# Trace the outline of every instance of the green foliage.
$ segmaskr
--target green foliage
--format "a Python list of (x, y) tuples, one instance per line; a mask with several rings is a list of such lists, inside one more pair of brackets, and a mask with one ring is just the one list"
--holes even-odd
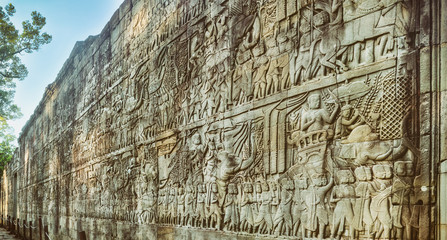
[(7, 123), (5, 119), (0, 117), (0, 171), (2, 172), (4, 168), (7, 164), (12, 158), (16, 147), (14, 145), (15, 137), (12, 133), (12, 129)]
[(46, 19), (39, 13), (34, 10), (31, 14), (31, 20), (22, 21), (22, 32), (18, 31), (10, 19), (16, 11), (15, 7), (11, 4), (7, 4), (4, 8), (0, 7), (0, 116), (6, 119), (12, 119), (20, 116), (19, 108), (13, 103), (13, 99), (15, 91), (15, 79), (22, 80), (27, 76), (28, 72), (26, 68), (21, 62), (20, 55), (24, 53), (31, 53), (38, 50), (42, 45), (50, 43), (52, 38), (49, 34), (42, 32), (42, 29), (46, 23)]
[(7, 4), (4, 8), (0, 6), (0, 171), (12, 158), (15, 148), (14, 144), (15, 138), (6, 121), (21, 116), (20, 109), (13, 102), (16, 87), (15, 80), (22, 80), (27, 76), (28, 72), (25, 66), (21, 62), (20, 56), (25, 53), (31, 53), (38, 50), (42, 45), (50, 43), (52, 38), (49, 34), (41, 31), (46, 23), (46, 19), (39, 13), (34, 10), (31, 14), (31, 19), (22, 22), (22, 29), (20, 32), (9, 19), (15, 14), (16, 10), (12, 4)]

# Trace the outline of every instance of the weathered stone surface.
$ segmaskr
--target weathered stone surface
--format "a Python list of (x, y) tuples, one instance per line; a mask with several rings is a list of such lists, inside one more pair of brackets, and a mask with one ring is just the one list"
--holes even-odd
[[(442, 62), (445, 55), (436, 29), (430, 28), (443, 21), (435, 9), (443, 1), (359, 0), (266, 0), (262, 1), (246, 0), (186, 1), (126, 0), (100, 34), (77, 43), (55, 82), (48, 87), (43, 99), (21, 134), (17, 154), (5, 173), (2, 182), (2, 214), (33, 221), (41, 217), (51, 236), (58, 239), (78, 238), (84, 232), (88, 239), (272, 239), (320, 238), (431, 239), (445, 235), (445, 194), (445, 190), (437, 190), (445, 184), (445, 134), (439, 131), (445, 129), (445, 85), (441, 80), (445, 72)], [(443, 159), (441, 175), (438, 168)]]

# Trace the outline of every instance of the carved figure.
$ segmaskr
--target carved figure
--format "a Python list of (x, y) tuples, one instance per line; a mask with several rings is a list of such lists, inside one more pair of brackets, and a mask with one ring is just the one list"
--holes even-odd
[(234, 231), (238, 231), (239, 221), (239, 215), (238, 200), (237, 196), (238, 192), (236, 185), (232, 183), (231, 182), (228, 186), (228, 191), (225, 197), (224, 206), (225, 211), (224, 222), (225, 225), (224, 230)]
[(380, 237), (388, 239), (391, 237), (392, 219), (390, 213), (390, 206), (392, 190), (392, 180), (390, 180), (392, 176), (392, 168), (387, 165), (374, 165), (373, 168), (373, 172), (375, 179), (373, 183), (375, 188), (377, 191), (372, 198), (371, 203), (371, 214), (372, 218), (376, 225), (375, 232), (375, 237), (380, 238)]
[(290, 181), (285, 178), (281, 180), (281, 192), (280, 203), (279, 207), (276, 212), (274, 220), (275, 234), (282, 235), (290, 235), (293, 228), (293, 221), (291, 213), (292, 201), (294, 196), (293, 192), (294, 188), (293, 181)]
[(140, 216), (140, 218), (139, 222), (147, 224), (150, 223), (155, 223), (156, 219), (155, 213), (156, 196), (154, 192), (150, 191), (147, 192), (147, 193), (142, 196), (142, 203), (143, 201), (142, 208), (143, 210)]
[(341, 109), (341, 115), (338, 119), (336, 125), (336, 131), (335, 133), (336, 137), (346, 138), (351, 132), (352, 130), (361, 125), (365, 123), (364, 119), (360, 116), (359, 112), (350, 105), (349, 104), (344, 106)]
[(266, 79), (266, 75), (269, 68), (269, 64), (268, 60), (265, 60), (264, 64), (263, 64), (255, 71), (253, 79), (254, 90), (253, 91), (253, 98), (256, 99), (260, 99), (265, 97), (266, 93), (266, 84), (267, 86)]
[[(293, 235), (299, 237), (302, 237), (304, 240), (305, 234), (304, 223), (306, 218), (307, 217), (303, 214), (307, 212), (306, 209), (306, 205), (304, 201), (303, 191), (308, 188), (307, 178), (303, 177), (301, 177), (294, 180), (295, 182), (295, 189), (293, 197), (292, 213), (293, 223)], [(300, 235), (301, 232), (301, 236)]]
[(208, 142), (207, 146), (207, 150), (205, 155), (205, 159), (206, 165), (203, 170), (204, 180), (205, 183), (208, 183), (215, 182), (217, 178), (217, 151), (215, 142), (212, 140)]
[(227, 182), (237, 173), (246, 169), (251, 166), (254, 161), (256, 157), (256, 153), (257, 147), (255, 140), (254, 142), (254, 137), (252, 134), (250, 143), (252, 143), (251, 150), (251, 156), (245, 159), (243, 158), (237, 157), (233, 154), (226, 150), (221, 150), (217, 155), (216, 174), (215, 178), (219, 188), (219, 195), (223, 196), (226, 188)]
[(271, 208), (272, 214), (275, 214), (277, 211), (280, 200), (280, 192), (278, 188), (277, 183), (274, 181), (270, 181), (269, 184), (271, 192), (271, 197), (272, 199), (271, 204)]
[(256, 191), (254, 199), (255, 203), (251, 206), (253, 206), (253, 214), (254, 226), (254, 230), (256, 230), (257, 229), (256, 220), (258, 218), (259, 212), (259, 208), (262, 201), (262, 187), (261, 182), (256, 182), (255, 185), (255, 191)]
[(221, 229), (222, 213), (221, 208), (219, 205), (219, 203), (218, 188), (216, 183), (212, 183), (210, 186), (211, 190), (208, 196), (207, 202), (208, 204), (207, 222), (207, 226), (219, 230)]
[[(408, 173), (406, 165), (408, 164), (410, 166), (407, 168), (412, 168), (412, 163), (407, 162), (406, 164), (395, 164), (395, 172), (397, 176), (394, 177), (392, 188), (393, 189), (392, 202), (392, 206), (391, 215), (393, 220), (393, 224), (395, 232), (395, 237), (398, 239), (411, 239), (411, 213), (409, 203), (410, 198), (410, 194), (412, 190), (412, 185), (406, 182), (406, 176), (408, 176)], [(410, 176), (413, 174), (409, 174)]]
[(274, 94), (275, 93), (281, 90), (286, 89), (290, 86), (289, 81), (289, 62), (288, 55), (283, 55), (282, 57), (270, 61), (269, 68), (266, 75), (266, 95)]
[(195, 214), (194, 203), (195, 198), (192, 186), (188, 186), (186, 189), (185, 202), (185, 206), (184, 221), (183, 219), (184, 224), (188, 226), (192, 226)]
[(371, 168), (362, 166), (356, 168), (354, 172), (358, 181), (358, 185), (355, 189), (356, 198), (354, 206), (354, 213), (353, 226), (357, 231), (361, 231), (365, 230), (368, 237), (372, 234), (373, 221), (370, 208), (371, 201), (371, 197), (375, 190), (371, 183), (372, 179), (372, 173)]
[(177, 217), (177, 206), (178, 208), (177, 199), (177, 192), (175, 188), (173, 187), (172, 187), (169, 193), (168, 200), (168, 214), (167, 212), (168, 218), (168, 223), (171, 224), (176, 224)]
[(201, 183), (202, 179), (202, 173), (204, 156), (206, 149), (206, 147), (202, 142), (201, 136), (197, 133), (192, 136), (192, 143), (190, 147), (190, 151), (191, 151), (189, 158), (191, 172), (193, 176), (195, 182), (200, 181)]
[(166, 223), (166, 210), (167, 212), (166, 203), (167, 203), (166, 196), (166, 191), (165, 189), (161, 189), (159, 192), (158, 203), (159, 212), (158, 210), (159, 218), (159, 222), (162, 223)]
[[(251, 25), (247, 25), (249, 26), (245, 31), (245, 35), (242, 36), (242, 41), (239, 46), (238, 49), (237, 56), (236, 58), (239, 64), (242, 64), (251, 58), (252, 54), (251, 49), (257, 45), (259, 41), (260, 37), (260, 34), (261, 24), (258, 16), (255, 16), (252, 21)], [(249, 19), (246, 20), (250, 21)]]
[(262, 183), (262, 192), (260, 196), (258, 195), (260, 198), (257, 199), (259, 207), (259, 211), (255, 221), (255, 224), (258, 228), (258, 233), (263, 234), (271, 234), (273, 226), (272, 216), (271, 209), (272, 194), (267, 183)]
[(177, 205), (177, 210), (176, 223), (179, 225), (184, 225), (185, 211), (185, 197), (184, 190), (181, 186), (178, 190), (177, 201), (178, 207)]
[(345, 229), (345, 225), (349, 226), (350, 239), (354, 239), (354, 231), (353, 222), (354, 214), (351, 200), (355, 194), (354, 187), (349, 184), (354, 183), (354, 178), (352, 175), (350, 170), (341, 170), (337, 172), (339, 182), (332, 190), (330, 201), (332, 203), (337, 203), (333, 212), (333, 217), (331, 233), (331, 238), (335, 238), (340, 239)]
[(312, 180), (313, 184), (309, 186), (307, 190), (303, 191), (306, 207), (306, 222), (305, 226), (307, 233), (307, 237), (317, 236), (316, 235), (318, 232), (318, 238), (323, 240), (325, 229), (329, 222), (328, 210), (325, 204), (325, 197), (326, 193), (330, 190), (333, 184), (333, 178), (330, 178), (330, 182), (328, 184), (325, 175), (318, 175), (316, 174), (312, 176)]
[(298, 129), (292, 134), (291, 139), (288, 140), (289, 144), (295, 144), (299, 147), (299, 140), (304, 136), (313, 132), (325, 130), (326, 134), (322, 135), (322, 139), (318, 140), (323, 141), (332, 138), (333, 134), (333, 130), (328, 127), (332, 124), (338, 112), (340, 104), (336, 103), (333, 112), (331, 113), (327, 110), (321, 107), (321, 96), (318, 92), (309, 96), (307, 101), (308, 103), (308, 110), (303, 111), (298, 124)]
[[(202, 95), (202, 99), (204, 99), (201, 104), (201, 109), (200, 118), (204, 118), (208, 117), (212, 115), (216, 112), (216, 105), (214, 99), (214, 91), (215, 93), (214, 85), (214, 81), (213, 76), (207, 76), (207, 78), (202, 85), (201, 92)], [(208, 70), (208, 72), (212, 72), (214, 70)], [(212, 74), (208, 74), (206, 75), (210, 75)]]
[[(338, 113), (339, 105), (336, 103), (334, 111), (330, 113), (325, 109), (321, 108), (321, 95), (317, 93), (309, 96), (308, 100), (309, 110), (306, 111), (301, 118), (301, 130), (306, 133), (326, 129), (329, 124), (333, 123), (336, 115)], [(328, 133), (329, 136), (332, 135)]]
[(254, 222), (253, 217), (253, 205), (255, 201), (253, 193), (253, 187), (251, 183), (247, 182), (248, 183), (244, 183), (243, 188), (242, 198), (240, 206), (241, 211), (240, 212), (241, 219), (240, 220), (240, 230), (243, 231), (250, 233), (253, 231)]
[(206, 195), (205, 185), (199, 184), (198, 187), (197, 201), (196, 210), (196, 221), (195, 226), (198, 227), (205, 227), (207, 217), (205, 209)]

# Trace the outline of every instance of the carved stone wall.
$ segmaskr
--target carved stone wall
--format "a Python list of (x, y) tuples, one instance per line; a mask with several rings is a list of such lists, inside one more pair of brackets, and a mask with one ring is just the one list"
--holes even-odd
[(280, 236), (286, 239), (334, 238), (379, 239), (440, 239), (443, 218), (441, 200), (444, 193), (437, 181), (447, 181), (437, 169), (445, 155), (445, 84), (441, 82), (443, 49), (443, 1), (389, 0), (126, 0), (99, 35), (78, 43), (53, 84), (48, 87), (43, 99), (22, 132), (16, 156), (2, 177), (2, 213), (35, 222), (40, 216), (54, 239), (74, 239), (84, 230), (89, 239), (272, 239)]

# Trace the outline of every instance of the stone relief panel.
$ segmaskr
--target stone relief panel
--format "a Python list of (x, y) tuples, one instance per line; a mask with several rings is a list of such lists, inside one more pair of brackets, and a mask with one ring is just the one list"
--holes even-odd
[(420, 189), (429, 185), (429, 168), (418, 150), (418, 85), (415, 27), (411, 20), (416, 8), (415, 1), (375, 0), (282, 0), (156, 1), (124, 3), (114, 21), (100, 38), (87, 40), (69, 64), (78, 67), (48, 89), (54, 99), (44, 102), (21, 136), (19, 158), (24, 159), (26, 169), (39, 168), (28, 172), (22, 186), (27, 197), (20, 204), (29, 205), (25, 214), (32, 218), (42, 214), (59, 226), (65, 217), (72, 226), (76, 220), (87, 222), (92, 219), (118, 222), (142, 227), (147, 226), (205, 229), (269, 238), (281, 236), (292, 239), (404, 239), (429, 238), (429, 192)]

